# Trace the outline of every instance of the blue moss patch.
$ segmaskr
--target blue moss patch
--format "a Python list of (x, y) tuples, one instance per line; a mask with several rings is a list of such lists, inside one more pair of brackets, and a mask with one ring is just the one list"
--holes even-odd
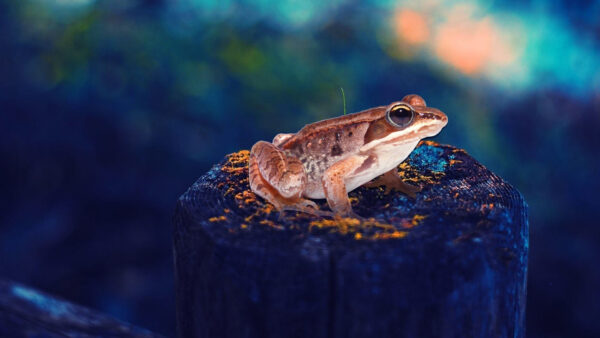
[(443, 172), (445, 168), (448, 164), (447, 160), (443, 157), (444, 149), (430, 144), (425, 143), (414, 150), (411, 154), (409, 158), (411, 164), (415, 165), (421, 168), (425, 168), (431, 171), (436, 172)]

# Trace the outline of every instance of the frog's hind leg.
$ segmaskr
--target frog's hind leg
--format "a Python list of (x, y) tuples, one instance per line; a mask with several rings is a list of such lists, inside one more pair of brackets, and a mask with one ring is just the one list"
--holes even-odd
[[(297, 159), (293, 157), (289, 157), (281, 150), (272, 144), (264, 141), (260, 141), (252, 147), (250, 155), (250, 167), (256, 166), (254, 168), (250, 168), (251, 182), (257, 178), (256, 174), (259, 174), (263, 181), (276, 191), (285, 199), (295, 199), (300, 198), (306, 184), (306, 176), (301, 162)], [(258, 184), (255, 186), (250, 185), (252, 189), (261, 190)]]
[(272, 144), (264, 141), (260, 141), (253, 146), (250, 153), (249, 166), (249, 180), (252, 191), (274, 205), (278, 211), (291, 210), (304, 212), (319, 216), (327, 216), (331, 213), (319, 210), (317, 205), (312, 201), (301, 197), (306, 184), (306, 176), (301, 162), (296, 158), (286, 156), (284, 152)]

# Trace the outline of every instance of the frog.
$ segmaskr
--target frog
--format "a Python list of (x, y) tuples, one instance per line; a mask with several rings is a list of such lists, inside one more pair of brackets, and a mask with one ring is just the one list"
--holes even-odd
[[(385, 186), (385, 193), (395, 190), (414, 198), (422, 188), (402, 181), (397, 168), (410, 154), (422, 139), (435, 136), (447, 125), (448, 117), (440, 110), (427, 106), (425, 100), (419, 95), (411, 94), (389, 104), (308, 124), (296, 133), (282, 133), (275, 136), (272, 142), (258, 141), (251, 148), (248, 165), (249, 184), (252, 192), (272, 204), (281, 215), (288, 210), (306, 213), (319, 217), (323, 216), (363, 218), (353, 212), (348, 193), (361, 186), (369, 188)], [(331, 211), (321, 210), (314, 200), (325, 199)]]

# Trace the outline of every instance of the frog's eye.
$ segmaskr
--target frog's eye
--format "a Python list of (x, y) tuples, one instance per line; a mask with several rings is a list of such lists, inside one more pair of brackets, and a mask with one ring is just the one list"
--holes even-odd
[(403, 128), (409, 125), (412, 121), (414, 117), (414, 113), (413, 109), (409, 106), (405, 104), (398, 104), (391, 107), (386, 113), (386, 120), (394, 126), (398, 128)]

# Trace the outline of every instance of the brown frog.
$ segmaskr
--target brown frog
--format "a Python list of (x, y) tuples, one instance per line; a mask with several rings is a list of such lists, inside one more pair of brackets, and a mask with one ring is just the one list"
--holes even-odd
[[(278, 211), (291, 210), (305, 212), (319, 216), (359, 217), (353, 213), (347, 193), (362, 185), (371, 186), (386, 185), (388, 189), (393, 188), (413, 197), (420, 188), (404, 183), (398, 175), (397, 166), (408, 157), (421, 139), (437, 135), (447, 123), (447, 116), (437, 109), (426, 106), (424, 99), (417, 95), (407, 95), (401, 101), (355, 113), (325, 120), (307, 125), (295, 134), (278, 134), (271, 143), (260, 141), (251, 148), (249, 164), (249, 177), (251, 190), (274, 205)], [(322, 211), (311, 199), (326, 199), (332, 212)], [(377, 177), (374, 182), (366, 184)]]

